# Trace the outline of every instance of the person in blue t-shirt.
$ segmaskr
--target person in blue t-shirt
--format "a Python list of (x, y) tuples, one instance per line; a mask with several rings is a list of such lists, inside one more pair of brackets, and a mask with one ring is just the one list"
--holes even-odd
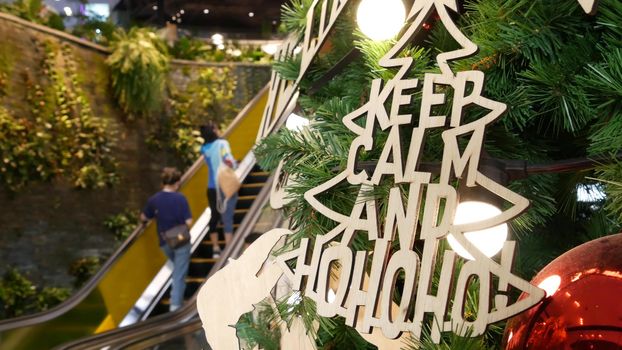
[(156, 218), (157, 230), (159, 238), (159, 245), (169, 259), (173, 262), (174, 266), (172, 276), (172, 286), (169, 310), (173, 311), (182, 306), (184, 298), (185, 284), (185, 279), (187, 275), (189, 266), (191, 247), (190, 243), (184, 245), (173, 249), (166, 244), (163, 238), (163, 233), (172, 228), (179, 225), (185, 224), (190, 228), (192, 224), (192, 215), (187, 200), (184, 195), (178, 192), (181, 178), (181, 174), (179, 170), (167, 167), (163, 169), (161, 177), (162, 179), (162, 190), (158, 192), (149, 198), (146, 205), (141, 214), (141, 219), (143, 222)]
[(218, 223), (222, 220), (224, 230), (225, 244), (229, 244), (233, 235), (233, 218), (238, 196), (237, 193), (226, 201), (226, 206), (224, 212), (220, 213), (217, 206), (218, 198), (222, 198), (222, 194), (218, 195), (218, 186), (216, 178), (219, 167), (225, 165), (235, 169), (237, 168), (237, 164), (231, 153), (229, 142), (224, 139), (220, 138), (220, 133), (216, 124), (210, 122), (200, 128), (202, 138), (205, 140), (200, 150), (208, 167), (208, 184), (207, 193), (209, 206), (211, 210), (211, 218), (209, 224), (210, 236), (214, 257), (219, 257), (221, 249), (218, 243), (218, 234), (216, 230)]

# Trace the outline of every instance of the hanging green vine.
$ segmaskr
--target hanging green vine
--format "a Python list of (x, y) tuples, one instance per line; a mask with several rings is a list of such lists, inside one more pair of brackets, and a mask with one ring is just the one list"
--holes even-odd
[(137, 212), (127, 209), (119, 214), (109, 216), (105, 219), (103, 224), (105, 228), (109, 230), (114, 236), (117, 241), (123, 241), (135, 230), (139, 223)]
[(237, 83), (229, 67), (211, 67), (199, 69), (197, 78), (189, 82), (184, 91), (180, 91), (172, 84), (168, 85), (168, 99), (167, 103), (169, 118), (165, 118), (161, 116), (155, 117), (159, 119), (153, 123), (147, 141), (154, 147), (171, 149), (176, 155), (182, 167), (190, 166), (196, 159), (202, 141), (199, 131), (199, 126), (209, 121), (213, 121), (224, 127), (230, 123), (237, 114), (238, 108), (232, 103)]
[(71, 180), (74, 186), (80, 188), (100, 188), (113, 184), (117, 181), (116, 170), (117, 165), (112, 154), (113, 139), (108, 124), (102, 119), (95, 116), (81, 87), (73, 52), (69, 45), (59, 46), (50, 42), (37, 44), (44, 54), (40, 74), (35, 77), (26, 75), (27, 96), (26, 100), (32, 107), (30, 116), (16, 117), (4, 109), (0, 109), (0, 131), (2, 158), (0, 169), (0, 182), (9, 190), (16, 191), (22, 188), (30, 181), (48, 180), (57, 177), (63, 177)]
[(127, 33), (120, 31), (116, 32), (112, 44), (113, 52), (106, 61), (110, 70), (113, 93), (122, 109), (131, 116), (145, 115), (152, 111), (157, 110), (161, 105), (161, 98), (164, 86), (165, 74), (168, 69), (169, 60), (166, 53), (166, 46), (153, 32), (145, 28), (133, 28)]

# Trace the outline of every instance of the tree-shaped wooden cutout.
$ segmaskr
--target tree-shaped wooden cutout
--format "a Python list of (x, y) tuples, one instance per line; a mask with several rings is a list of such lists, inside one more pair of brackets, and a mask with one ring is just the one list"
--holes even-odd
[[(476, 231), (499, 225), (518, 215), (528, 207), (527, 200), (487, 177), (478, 169), (486, 126), (498, 119), (506, 109), (505, 104), (483, 97), (484, 73), (472, 70), (453, 73), (449, 62), (476, 54), (478, 47), (462, 34), (450, 17), (448, 10), (458, 10), (455, 0), (416, 1), (408, 16), (409, 26), (396, 44), (379, 62), (382, 67), (397, 69), (396, 77), (384, 83), (379, 79), (372, 81), (369, 102), (343, 118), (344, 124), (357, 135), (351, 145), (347, 168), (329, 181), (307, 192), (304, 197), (318, 212), (338, 223), (334, 229), (317, 238), (309, 254), (309, 240), (303, 240), (300, 248), (280, 257), (281, 266), (288, 271), (286, 261), (297, 259), (296, 268), (286, 273), (296, 288), (317, 302), (319, 315), (327, 317), (338, 315), (346, 317), (346, 323), (363, 333), (370, 333), (378, 327), (386, 338), (398, 338), (402, 332), (409, 332), (416, 338), (420, 337), (427, 320), (431, 319), (432, 340), (439, 342), (442, 332), (454, 332), (464, 335), (480, 336), (488, 325), (523, 311), (541, 300), (545, 293), (510, 272), (514, 248), (513, 242), (507, 242), (498, 261), (484, 255), (463, 236), (465, 232)], [(457, 50), (439, 54), (437, 58), (440, 74), (427, 73), (422, 80), (405, 78), (413, 64), (413, 58), (397, 56), (423, 28), (423, 23), (434, 13), (438, 14), (440, 21), (460, 46)], [(452, 185), (454, 178), (462, 178), (465, 185), (487, 191), (505, 200), (510, 206), (497, 216), (470, 224), (454, 225), (452, 221), (459, 196)], [(427, 131), (441, 127), (444, 146), (440, 175), (433, 181), (433, 174), (419, 170), (419, 161)], [(360, 186), (359, 197), (350, 213), (338, 213), (317, 199), (319, 195), (344, 181)], [(444, 250), (440, 274), (440, 281), (434, 293), (432, 283), (439, 244), (450, 233), (475, 258), (458, 268), (456, 253)], [(370, 199), (369, 192), (386, 177), (392, 178), (395, 185), (390, 192), (385, 222), (378, 222), (375, 199)], [(377, 147), (384, 149), (373, 172), (357, 171), (356, 158), (361, 150), (370, 150)], [(369, 257), (366, 251), (354, 251), (350, 245), (354, 235), (363, 230), (374, 244), (373, 258)], [(479, 302), (475, 319), (465, 317), (466, 291), (474, 286), (478, 283)], [(410, 105), (413, 89), (422, 89), (421, 107), (418, 114), (400, 114), (400, 107)], [(454, 90), (450, 116), (433, 114), (434, 106), (446, 104), (447, 99), (438, 86)], [(340, 280), (335, 291), (335, 301), (327, 301), (328, 287), (327, 280), (334, 266), (340, 266)], [(476, 121), (464, 122), (462, 118), (465, 108), (474, 106), (488, 112)], [(403, 287), (396, 311), (392, 302), (396, 286), (395, 281), (401, 272), (404, 276)], [(511, 303), (506, 295), (510, 286), (524, 293), (524, 297)], [(375, 132), (389, 133), (385, 145), (376, 145)], [(403, 151), (405, 126), (411, 133), (410, 144)], [(423, 253), (421, 257), (414, 251), (415, 240), (423, 242)], [(401, 186), (407, 188), (408, 200), (403, 203)], [(465, 139), (466, 146), (460, 149), (458, 139)], [(367, 264), (371, 264), (369, 276), (365, 273)], [(391, 248), (397, 239), (400, 249)]]

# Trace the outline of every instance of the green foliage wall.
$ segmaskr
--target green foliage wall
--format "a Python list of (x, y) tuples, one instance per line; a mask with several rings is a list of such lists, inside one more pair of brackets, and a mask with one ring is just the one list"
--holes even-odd
[(0, 319), (15, 317), (34, 312), (45, 310), (54, 306), (68, 297), (70, 293), (68, 289), (51, 287), (40, 288), (35, 285), (25, 276), (21, 274), (15, 269), (9, 269), (0, 280)]
[(110, 68), (113, 92), (123, 110), (129, 115), (143, 115), (159, 109), (163, 93), (165, 74), (168, 68), (168, 59), (165, 44), (152, 31), (142, 28), (132, 28), (128, 33), (120, 32), (115, 33), (115, 39), (112, 44), (113, 53), (105, 60)]
[[(10, 265), (28, 275), (36, 285), (73, 286), (74, 279), (68, 271), (70, 264), (88, 257), (106, 258), (120, 244), (103, 224), (106, 218), (127, 211), (138, 212), (148, 197), (160, 187), (159, 170), (164, 166), (186, 164), (198, 156), (189, 148), (181, 155), (166, 147), (162, 151), (147, 144), (149, 126), (164, 121), (172, 120), (174, 111), (167, 106), (168, 95), (163, 95), (163, 107), (152, 115), (158, 119), (138, 118), (131, 120), (118, 106), (110, 85), (110, 73), (105, 61), (109, 53), (73, 42), (4, 18), (0, 20), (0, 170), (0, 198), (0, 226), (3, 232), (0, 236), (0, 274), (5, 273)], [(237, 82), (232, 104), (237, 108), (244, 106), (269, 79), (271, 69), (267, 66), (235, 65), (230, 68), (231, 80)], [(208, 64), (179, 63), (173, 62), (163, 79), (181, 93), (198, 78), (200, 70), (212, 67)], [(74, 272), (83, 276), (92, 266), (80, 266)], [(95, 190), (76, 190), (76, 185), (94, 187), (105, 186)], [(197, 125), (188, 125), (184, 132), (191, 132)], [(85, 139), (81, 133), (93, 136)], [(135, 228), (135, 222), (125, 225)], [(62, 147), (66, 152), (55, 152)]]

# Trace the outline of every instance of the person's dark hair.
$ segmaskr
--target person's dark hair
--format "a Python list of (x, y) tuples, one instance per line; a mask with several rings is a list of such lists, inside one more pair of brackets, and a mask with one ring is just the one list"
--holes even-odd
[(212, 122), (208, 122), (207, 124), (201, 126), (200, 129), (201, 136), (204, 140), (204, 143), (210, 143), (218, 139), (218, 136), (216, 132), (217, 128), (216, 124)]
[(177, 168), (173, 167), (165, 167), (162, 171), (161, 178), (163, 186), (164, 185), (172, 185), (180, 181), (181, 177), (181, 173)]

